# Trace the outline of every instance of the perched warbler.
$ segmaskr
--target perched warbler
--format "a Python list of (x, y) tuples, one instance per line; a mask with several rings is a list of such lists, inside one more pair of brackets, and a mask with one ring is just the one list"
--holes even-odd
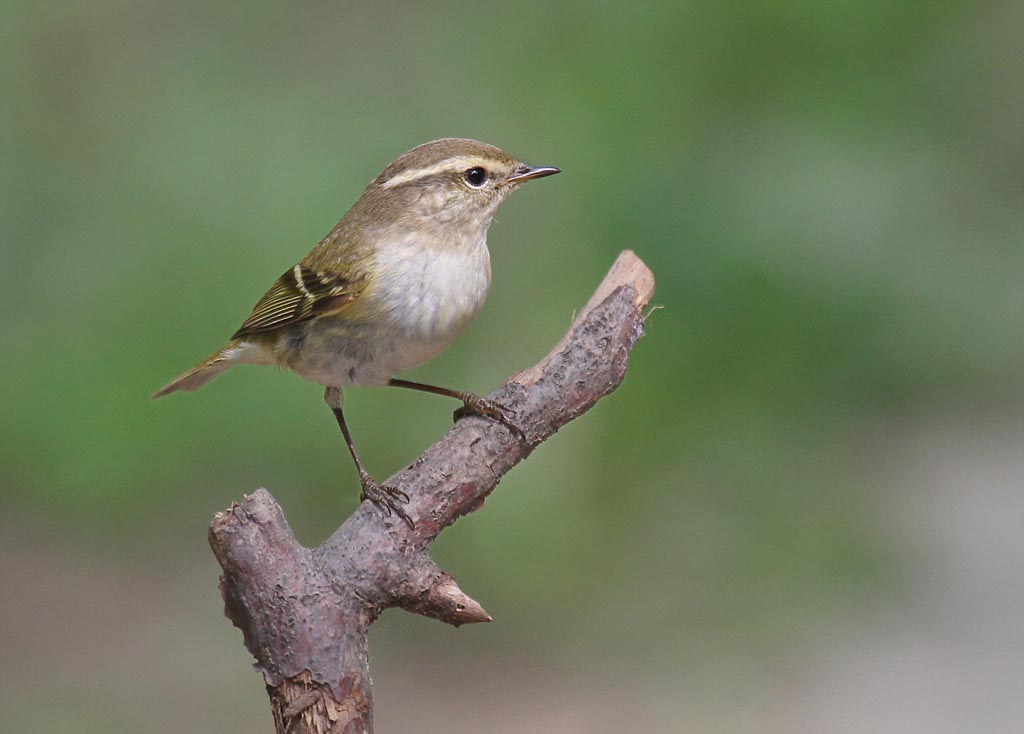
[(507, 410), (474, 394), (393, 378), (397, 373), (424, 362), (445, 348), (475, 318), (484, 302), (492, 279), (486, 236), (498, 206), (525, 181), (560, 173), (559, 168), (527, 166), (496, 147), (475, 140), (448, 138), (422, 144), (395, 159), (367, 188), (335, 227), (300, 261), (277, 279), (228, 343), (152, 396), (156, 398), (180, 390), (193, 391), (235, 364), (276, 365), (325, 386), (325, 400), (333, 412), (358, 471), (361, 485), (361, 497), (412, 522), (401, 506), (409, 497), (397, 488), (379, 484), (363, 469), (343, 414), (343, 387), (351, 385), (389, 385), (449, 396), (464, 402), (464, 411), (490, 417), (519, 433)]

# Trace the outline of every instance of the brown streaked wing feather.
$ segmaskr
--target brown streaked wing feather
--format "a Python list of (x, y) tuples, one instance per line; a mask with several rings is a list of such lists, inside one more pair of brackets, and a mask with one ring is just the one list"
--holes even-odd
[(319, 316), (338, 309), (355, 297), (358, 289), (351, 280), (335, 275), (314, 271), (298, 264), (284, 273), (258, 302), (252, 312), (232, 338), (273, 329)]

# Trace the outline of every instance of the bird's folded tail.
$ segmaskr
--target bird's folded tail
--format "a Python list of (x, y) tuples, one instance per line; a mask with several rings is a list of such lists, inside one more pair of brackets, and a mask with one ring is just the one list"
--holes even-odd
[(177, 378), (153, 394), (150, 399), (155, 399), (177, 391), (192, 391), (201, 387), (218, 375), (238, 362), (234, 357), (237, 350), (237, 345), (234, 341), (210, 355), (190, 370)]

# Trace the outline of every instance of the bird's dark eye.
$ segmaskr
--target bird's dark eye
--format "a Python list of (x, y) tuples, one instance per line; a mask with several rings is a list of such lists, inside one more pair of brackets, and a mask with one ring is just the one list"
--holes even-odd
[(480, 187), (487, 181), (487, 172), (482, 168), (476, 166), (465, 171), (463, 175), (468, 184), (474, 187)]

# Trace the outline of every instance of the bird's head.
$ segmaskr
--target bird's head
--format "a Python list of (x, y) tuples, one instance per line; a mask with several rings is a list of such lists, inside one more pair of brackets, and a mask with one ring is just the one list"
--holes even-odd
[(365, 223), (375, 222), (399, 229), (428, 232), (436, 236), (458, 238), (483, 236), (501, 202), (526, 181), (559, 173), (560, 169), (552, 167), (534, 167), (517, 160), (497, 147), (471, 139), (445, 138), (423, 144), (399, 156), (371, 183), (351, 212)]

